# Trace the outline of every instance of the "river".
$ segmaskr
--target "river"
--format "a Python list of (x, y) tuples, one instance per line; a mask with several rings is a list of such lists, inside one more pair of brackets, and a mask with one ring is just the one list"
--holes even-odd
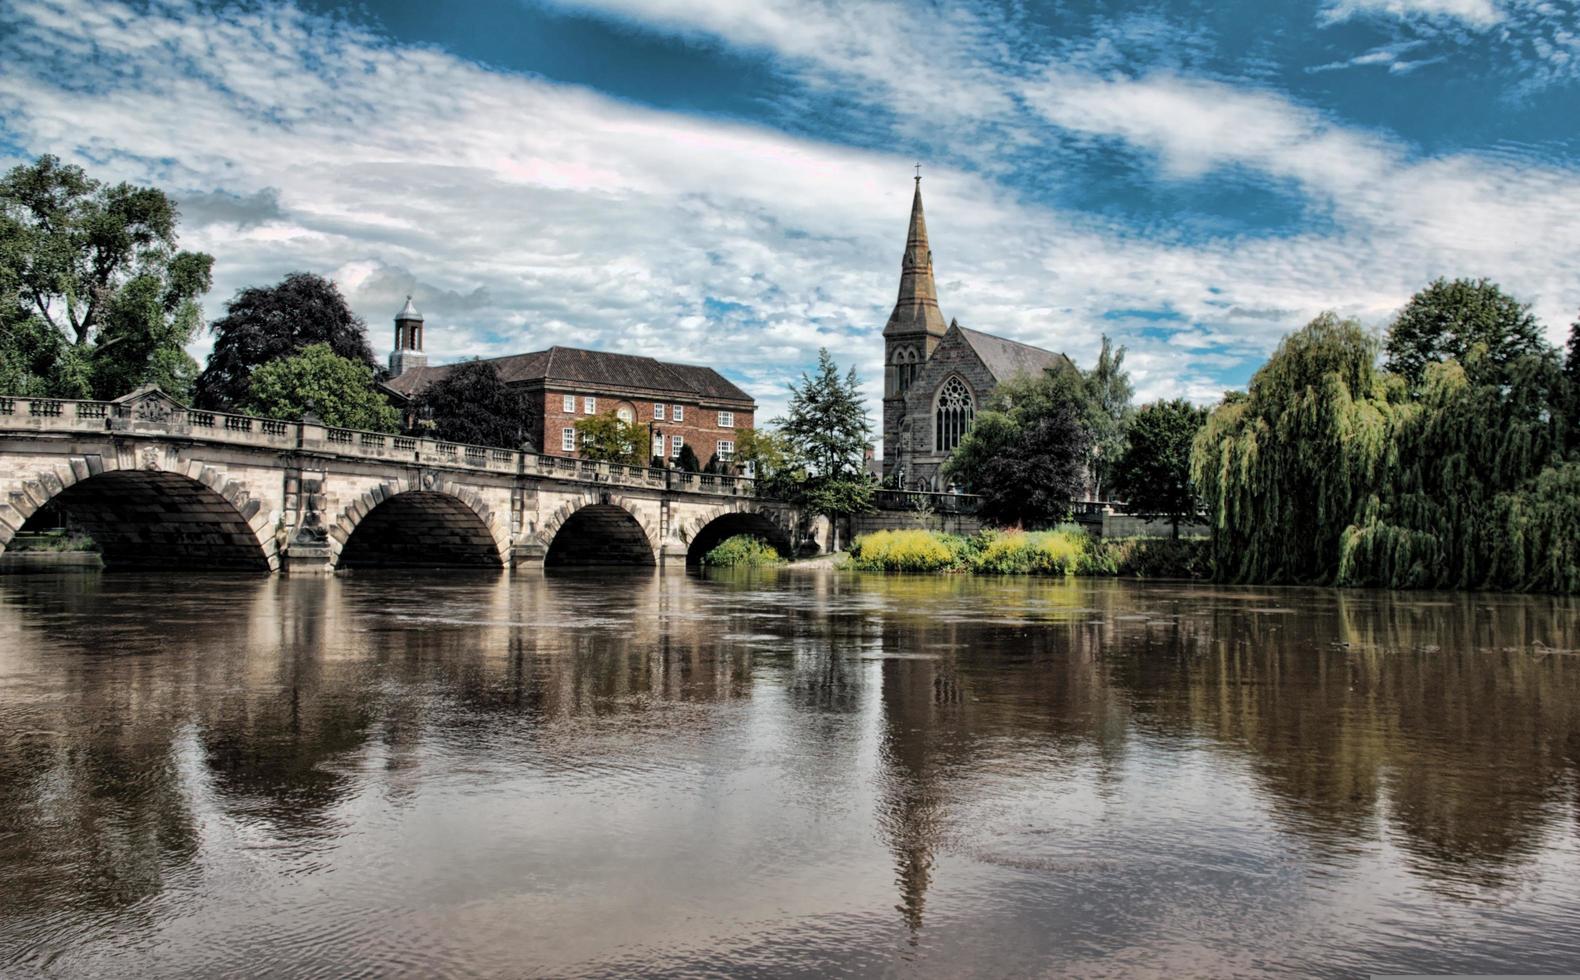
[(1213, 976), (1580, 972), (1580, 604), (1565, 598), (864, 575), (822, 569), (721, 576), (369, 574), (323, 579), (84, 573), (0, 576), (0, 975), (153, 977), (280, 976)]

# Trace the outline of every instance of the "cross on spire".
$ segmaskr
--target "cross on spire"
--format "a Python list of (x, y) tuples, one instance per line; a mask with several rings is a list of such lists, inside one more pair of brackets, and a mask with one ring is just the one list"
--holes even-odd
[(920, 172), (921, 166), (920, 162), (916, 162), (915, 166), (916, 174), (915, 179), (919, 184), (920, 176)]

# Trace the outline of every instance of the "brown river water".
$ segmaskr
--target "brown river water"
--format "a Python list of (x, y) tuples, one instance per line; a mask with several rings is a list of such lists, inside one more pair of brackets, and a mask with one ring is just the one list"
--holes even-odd
[(0, 977), (1033, 976), (1213, 976), (1580, 972), (1580, 604), (1563, 598), (862, 575), (821, 569), (727, 576), (370, 574), (324, 579), (82, 573), (0, 577)]

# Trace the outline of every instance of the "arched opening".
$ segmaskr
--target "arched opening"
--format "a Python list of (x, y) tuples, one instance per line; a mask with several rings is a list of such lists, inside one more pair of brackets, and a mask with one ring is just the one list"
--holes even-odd
[(687, 565), (692, 566), (700, 565), (703, 557), (728, 538), (743, 534), (759, 537), (766, 541), (777, 550), (782, 557), (793, 557), (793, 542), (790, 535), (775, 521), (763, 514), (744, 512), (722, 514), (698, 530), (689, 543), (687, 554)]
[(463, 566), (470, 567), (503, 567), (499, 548), (485, 523), (464, 502), (448, 494), (430, 491), (411, 491), (388, 497), (365, 515), (349, 536), (340, 553), (338, 568)]
[(25, 522), (18, 534), (43, 531), (61, 524), (84, 531), (98, 545), (106, 568), (152, 568), (270, 570), (269, 558), (249, 523), (250, 513), (244, 514), (230, 500), (205, 484), (178, 473), (143, 470), (116, 470), (95, 475), (64, 489)]
[(935, 449), (940, 452), (952, 451), (971, 428), (974, 420), (974, 399), (968, 387), (957, 375), (949, 378), (939, 390), (936, 411), (936, 434)]
[(653, 549), (642, 526), (629, 512), (614, 504), (591, 504), (575, 512), (558, 528), (545, 557), (545, 567), (656, 566), (656, 560)]

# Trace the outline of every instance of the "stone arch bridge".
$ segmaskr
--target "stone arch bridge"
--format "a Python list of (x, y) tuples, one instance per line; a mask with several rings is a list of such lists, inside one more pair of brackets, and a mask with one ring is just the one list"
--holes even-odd
[(109, 403), (0, 396), (0, 550), (55, 511), (64, 511), (96, 539), (108, 567), (162, 566), (319, 572), (369, 566), (471, 566), (529, 568), (610, 564), (684, 567), (732, 533), (758, 533), (787, 554), (810, 539), (800, 512), (785, 503), (756, 499), (751, 479), (580, 461), (573, 459), (190, 409), (149, 387)]

